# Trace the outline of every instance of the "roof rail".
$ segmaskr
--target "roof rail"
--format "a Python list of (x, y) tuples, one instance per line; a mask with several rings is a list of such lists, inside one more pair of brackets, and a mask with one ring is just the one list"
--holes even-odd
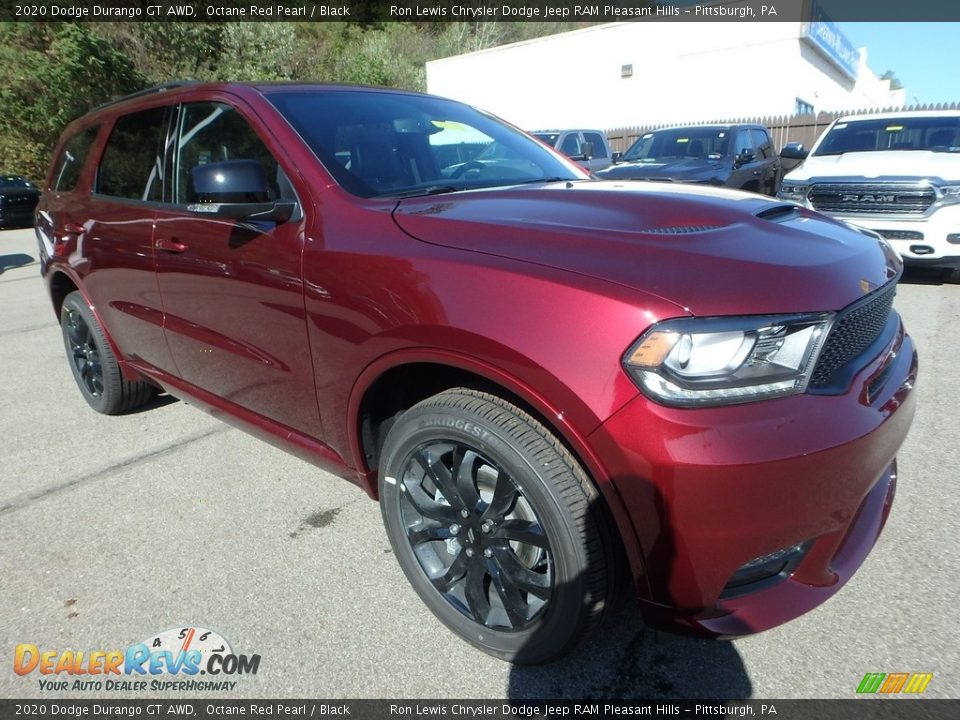
[(115, 97), (93, 108), (90, 112), (94, 112), (128, 100), (191, 85), (199, 84), (202, 81), (194, 80), (177, 80), (146, 88), (126, 95)]

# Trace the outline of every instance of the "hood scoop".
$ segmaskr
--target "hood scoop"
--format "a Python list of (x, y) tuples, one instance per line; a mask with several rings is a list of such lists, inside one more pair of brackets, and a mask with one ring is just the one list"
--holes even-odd
[(774, 222), (782, 222), (793, 219), (799, 212), (798, 206), (793, 204), (776, 204), (754, 213), (757, 218)]
[(671, 226), (638, 230), (641, 232), (651, 234), (682, 234), (701, 233), (719, 229), (724, 226), (719, 225), (692, 225), (688, 226)]

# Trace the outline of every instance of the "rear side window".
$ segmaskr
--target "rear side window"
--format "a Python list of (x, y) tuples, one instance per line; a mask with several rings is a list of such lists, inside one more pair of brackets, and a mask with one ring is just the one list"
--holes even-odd
[(56, 167), (51, 186), (53, 190), (61, 192), (68, 192), (74, 189), (78, 181), (90, 149), (100, 130), (100, 125), (85, 129), (68, 140), (57, 160)]
[(163, 140), (167, 123), (168, 108), (161, 107), (146, 110), (119, 117), (111, 134), (100, 163), (98, 181), (98, 193), (120, 198), (160, 202), (162, 198), (163, 180)]

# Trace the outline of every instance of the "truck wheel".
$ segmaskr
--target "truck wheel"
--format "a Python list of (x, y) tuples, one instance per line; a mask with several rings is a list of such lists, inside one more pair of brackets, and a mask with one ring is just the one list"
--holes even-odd
[(379, 480), (381, 510), (389, 539), (404, 573), (427, 606), (451, 630), (489, 655), (524, 664), (542, 664), (569, 652), (594, 628), (604, 611), (609, 591), (610, 540), (600, 526), (599, 494), (573, 456), (543, 425), (519, 408), (494, 395), (458, 388), (430, 397), (403, 414), (388, 432), (381, 457)]
[(119, 366), (101, 327), (81, 294), (75, 290), (67, 295), (61, 307), (61, 329), (70, 366), (78, 386), (84, 398), (91, 407), (98, 412), (109, 415), (119, 414), (133, 409), (145, 403), (153, 396), (155, 389), (152, 385), (141, 381), (131, 382), (124, 379)]

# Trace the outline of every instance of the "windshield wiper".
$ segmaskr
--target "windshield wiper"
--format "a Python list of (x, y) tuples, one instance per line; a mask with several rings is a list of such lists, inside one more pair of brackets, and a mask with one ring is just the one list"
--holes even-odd
[(462, 191), (468, 188), (447, 185), (437, 185), (424, 188), (416, 188), (405, 191), (381, 193), (373, 197), (390, 198), (405, 198), (418, 197), (450, 193)]
[(580, 178), (545, 177), (541, 178), (533, 178), (524, 180), (504, 182), (503, 186), (516, 185), (520, 185), (542, 183), (548, 183), (580, 180)]

